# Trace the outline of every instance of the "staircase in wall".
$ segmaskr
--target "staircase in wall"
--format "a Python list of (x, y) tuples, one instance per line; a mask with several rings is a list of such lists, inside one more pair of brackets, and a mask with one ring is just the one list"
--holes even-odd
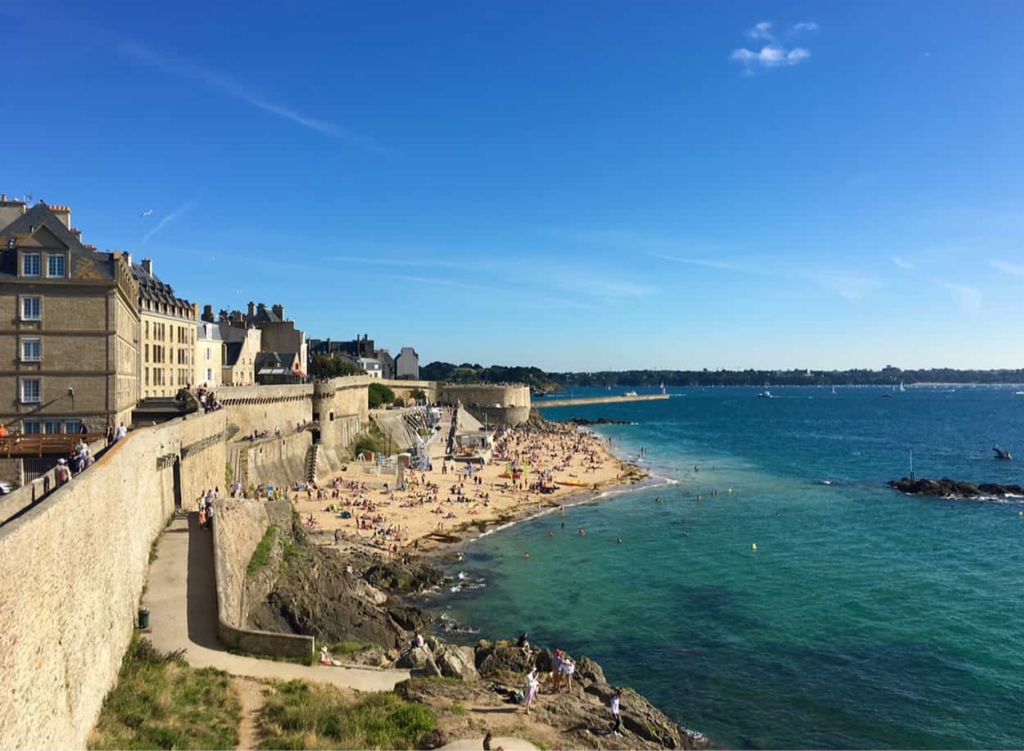
[(305, 480), (309, 483), (315, 483), (317, 479), (317, 464), (319, 448), (319, 444), (312, 444), (307, 451), (305, 471)]
[(248, 465), (249, 453), (247, 449), (244, 448), (238, 452), (238, 464), (236, 470), (236, 480), (241, 483), (243, 491), (248, 488), (249, 482), (249, 469)]

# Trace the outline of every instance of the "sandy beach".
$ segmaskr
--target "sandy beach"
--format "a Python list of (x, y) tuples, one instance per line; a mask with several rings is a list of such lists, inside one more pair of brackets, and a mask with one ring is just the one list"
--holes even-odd
[[(428, 447), (433, 469), (406, 473), (406, 490), (394, 490), (394, 475), (377, 477), (366, 473), (354, 462), (343, 472), (321, 479), (316, 488), (308, 488), (290, 493), (303, 520), (314, 519), (312, 530), (333, 541), (335, 529), (345, 542), (368, 544), (395, 554), (426, 552), (461, 540), (468, 529), (478, 533), (490, 525), (518, 520), (564, 504), (586, 500), (609, 488), (628, 485), (645, 476), (642, 470), (613, 456), (603, 439), (570, 426), (554, 423), (551, 431), (522, 428), (507, 428), (498, 436), (492, 461), (467, 473), (465, 463), (445, 460), (445, 440), (452, 416), (446, 412), (437, 438)], [(530, 488), (545, 473), (555, 481), (555, 491), (543, 494)], [(518, 481), (506, 476), (510, 462), (525, 463), (528, 469)]]

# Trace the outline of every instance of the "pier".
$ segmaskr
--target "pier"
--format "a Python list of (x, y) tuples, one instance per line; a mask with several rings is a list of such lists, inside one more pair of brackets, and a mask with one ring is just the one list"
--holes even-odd
[(668, 394), (655, 394), (653, 395), (621, 396), (615, 396), (569, 399), (546, 400), (534, 402), (534, 408), (539, 409), (570, 406), (581, 406), (599, 404), (614, 404), (621, 403), (666, 400), (670, 398)]

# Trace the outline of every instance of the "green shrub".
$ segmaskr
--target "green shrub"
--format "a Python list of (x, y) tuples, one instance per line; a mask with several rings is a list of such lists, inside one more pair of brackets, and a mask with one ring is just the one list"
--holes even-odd
[(371, 382), (368, 388), (368, 405), (370, 409), (377, 409), (383, 404), (392, 404), (395, 400), (395, 394), (393, 390), (381, 383), (375, 382)]
[(211, 668), (193, 669), (184, 662), (182, 652), (160, 653), (147, 641), (135, 637), (123, 659), (117, 685), (105, 698), (99, 718), (88, 742), (89, 749), (166, 749), (179, 748), (232, 749), (238, 744), (239, 702), (231, 688), (228, 674)]
[(261, 540), (256, 547), (248, 564), (247, 569), (247, 574), (252, 575), (261, 569), (266, 563), (273, 545), (277, 529), (276, 525), (270, 525), (266, 530)]
[(428, 707), (407, 702), (392, 693), (364, 693), (354, 702), (349, 702), (333, 687), (325, 685), (310, 686), (299, 681), (278, 684), (275, 694), (269, 696), (261, 712), (261, 749), (364, 749), (368, 748), (401, 749), (415, 749), (422, 738), (436, 726), (436, 718)]

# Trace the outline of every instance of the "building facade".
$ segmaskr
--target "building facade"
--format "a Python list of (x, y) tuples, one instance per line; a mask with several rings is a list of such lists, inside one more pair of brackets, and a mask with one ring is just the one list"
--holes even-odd
[(241, 327), (222, 321), (218, 325), (224, 346), (224, 356), (221, 380), (224, 386), (251, 386), (255, 384), (255, 361), (261, 350), (261, 331), (254, 327)]
[[(138, 302), (141, 327), (141, 398), (175, 396), (180, 388), (192, 385), (195, 372), (194, 358), (196, 346), (198, 306), (175, 296), (173, 288), (154, 275), (152, 260), (145, 259), (139, 264), (131, 264), (132, 272), (139, 288)], [(131, 256), (126, 259), (131, 263)]]
[(198, 323), (195, 354), (194, 353), (195, 373), (193, 383), (198, 386), (204, 384), (209, 388), (214, 388), (221, 385), (224, 360), (224, 343), (221, 336), (219, 324), (203, 319)]
[(402, 347), (399, 355), (395, 358), (396, 368), (396, 376), (398, 379), (419, 380), (419, 357), (413, 347)]
[(81, 243), (80, 233), (72, 228), (70, 208), (40, 203), (32, 207), (0, 197), (0, 320), (4, 335), (0, 337), (0, 420), (11, 433), (76, 433), (84, 425), (89, 432), (102, 433), (108, 424), (129, 423), (139, 395), (138, 368), (140, 321), (137, 305), (139, 291), (128, 259), (121, 254), (100, 252)]

